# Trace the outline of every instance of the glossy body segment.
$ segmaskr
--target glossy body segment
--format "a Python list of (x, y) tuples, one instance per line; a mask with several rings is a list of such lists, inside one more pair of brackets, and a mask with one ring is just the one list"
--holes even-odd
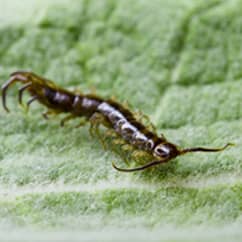
[(19, 90), (19, 102), (22, 106), (22, 98), (24, 91), (28, 91), (32, 97), (27, 103), (27, 108), (32, 102), (37, 101), (47, 107), (49, 109), (42, 115), (47, 119), (49, 114), (69, 113), (61, 122), (62, 127), (69, 120), (77, 117), (81, 117), (90, 122), (90, 131), (91, 135), (97, 134), (105, 149), (104, 137), (99, 133), (99, 126), (102, 125), (110, 130), (122, 140), (123, 147), (127, 148), (132, 147), (150, 155), (154, 160), (149, 163), (139, 167), (129, 169), (119, 168), (113, 164), (114, 168), (120, 171), (127, 172), (131, 172), (145, 169), (169, 161), (177, 156), (192, 152), (217, 152), (223, 150), (233, 144), (229, 143), (221, 148), (209, 148), (199, 147), (184, 149), (180, 149), (174, 144), (167, 141), (163, 135), (159, 136), (136, 119), (133, 113), (118, 102), (108, 99), (104, 99), (95, 95), (87, 95), (77, 94), (57, 86), (51, 81), (35, 74), (31, 72), (22, 71), (18, 71), (11, 74), (9, 79), (2, 87), (2, 103), (5, 110), (9, 112), (9, 110), (6, 104), (6, 94), (9, 87), (18, 81), (24, 85)]
[(154, 133), (150, 131), (142, 124), (138, 122), (130, 111), (124, 108), (119, 104), (111, 100), (108, 100), (103, 102), (98, 106), (97, 110), (101, 113), (107, 118), (115, 132), (119, 134), (124, 140), (133, 145), (137, 148), (152, 153), (153, 149), (158, 143), (165, 142), (165, 138), (160, 138)]

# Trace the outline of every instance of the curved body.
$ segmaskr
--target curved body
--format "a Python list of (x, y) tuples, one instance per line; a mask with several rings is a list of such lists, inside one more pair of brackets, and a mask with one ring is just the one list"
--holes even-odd
[(105, 123), (108, 128), (112, 128), (118, 134), (126, 141), (134, 146), (139, 149), (152, 153), (155, 145), (162, 142), (166, 142), (164, 138), (160, 138), (154, 133), (148, 130), (144, 125), (137, 121), (132, 113), (127, 109), (118, 103), (112, 100), (106, 100), (101, 98), (94, 95), (87, 95), (73, 94), (62, 89), (55, 91), (50, 89), (46, 89), (45, 94), (46, 99), (49, 102), (43, 101), (43, 104), (47, 105), (50, 108), (54, 108), (59, 110), (62, 112), (69, 112), (78, 117), (86, 117), (87, 119), (91, 118), (94, 114), (99, 113), (105, 118)]
[(118, 103), (112, 100), (106, 100), (101, 98), (94, 95), (88, 95), (72, 94), (72, 93), (62, 89), (55, 90), (51, 88), (44, 88), (45, 95), (44, 93), (45, 99), (42, 100), (40, 97), (39, 101), (50, 108), (57, 110), (61, 112), (67, 112), (71, 113), (75, 116), (80, 117), (84, 117), (90, 119), (94, 114), (99, 113), (105, 118), (105, 124), (108, 128), (112, 128), (118, 134), (126, 141), (134, 146), (139, 149), (152, 153), (154, 146), (159, 143), (165, 142), (165, 138), (160, 138), (154, 133), (148, 130), (144, 125), (137, 121), (132, 113), (127, 109)]
[(108, 128), (112, 128), (118, 134), (126, 141), (134, 146), (138, 149), (143, 150), (147, 152), (152, 154), (154, 146), (162, 142), (166, 142), (164, 138), (160, 138), (153, 132), (147, 129), (144, 125), (137, 121), (132, 113), (117, 102), (113, 100), (106, 100), (101, 98), (94, 95), (86, 95), (74, 94), (65, 90), (61, 89), (55, 90), (52, 88), (44, 88), (45, 95), (44, 93), (45, 99), (42, 100), (40, 97), (39, 101), (50, 108), (57, 110), (60, 110), (60, 112), (69, 112), (78, 117), (85, 117), (88, 119), (92, 117), (96, 113), (100, 113), (105, 119), (105, 123)]
[(137, 168), (129, 169), (118, 168), (113, 164), (114, 168), (120, 171), (133, 171), (142, 170), (152, 166), (166, 162), (177, 156), (190, 152), (195, 152), (199, 151), (208, 152), (216, 152), (224, 149), (231, 144), (228, 144), (221, 148), (212, 149), (199, 147), (187, 149), (180, 149), (175, 145), (169, 142), (162, 136), (159, 137), (156, 133), (148, 129), (134, 117), (133, 113), (119, 103), (109, 99), (104, 99), (95, 95), (86, 95), (74, 93), (56, 86), (53, 82), (30, 72), (18, 71), (11, 74), (10, 78), (2, 87), (2, 98), (3, 106), (7, 112), (9, 111), (6, 105), (6, 92), (9, 87), (16, 82), (20, 82), (24, 84), (19, 90), (19, 103), (22, 104), (22, 96), (24, 91), (27, 90), (32, 97), (27, 104), (28, 107), (33, 101), (37, 100), (49, 109), (45, 114), (44, 112), (44, 117), (52, 113), (68, 113), (68, 116), (60, 123), (63, 124), (70, 119), (77, 117), (83, 117), (91, 123), (90, 132), (94, 131), (98, 133), (98, 128), (100, 124), (112, 130), (126, 142), (139, 150), (141, 150), (149, 154), (155, 158), (155, 160), (143, 166)]

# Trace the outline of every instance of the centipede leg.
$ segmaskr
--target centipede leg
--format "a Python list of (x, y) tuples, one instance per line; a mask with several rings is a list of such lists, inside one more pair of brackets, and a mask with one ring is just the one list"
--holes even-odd
[(104, 150), (107, 150), (107, 147), (105, 141), (101, 135), (100, 133), (99, 126), (98, 124), (94, 129), (94, 131), (96, 135), (99, 139), (101, 143)]
[(20, 105), (22, 105), (22, 98), (24, 90), (25, 90), (29, 87), (30, 87), (32, 83), (28, 83), (26, 84), (20, 88), (19, 89), (19, 97), (18, 95), (19, 99), (18, 100)]
[(148, 158), (148, 156), (146, 152), (140, 150), (136, 150), (132, 152), (131, 155), (134, 159), (138, 161), (138, 162), (142, 160), (142, 161), (147, 158)]
[(47, 116), (53, 113), (49, 110), (48, 110), (44, 112), (43, 111), (42, 115), (44, 119), (48, 120), (50, 118)]
[(105, 126), (109, 125), (108, 124), (105, 117), (101, 114), (99, 113), (95, 113), (91, 116), (90, 121), (90, 127), (89, 131), (91, 136), (94, 137), (96, 135), (99, 139), (100, 140), (102, 145), (105, 150), (107, 149), (105, 142), (105, 141), (101, 135), (100, 132), (99, 128), (101, 124)]
[(126, 144), (126, 140), (125, 142), (122, 138), (117, 138), (113, 139), (112, 143), (116, 145), (121, 145), (121, 146)]
[(86, 118), (82, 118), (79, 123), (79, 124), (74, 127), (77, 128), (84, 126), (87, 122)]
[(107, 129), (106, 133), (105, 131), (105, 136), (109, 137), (114, 138), (118, 137), (118, 135), (115, 131), (111, 129)]
[(43, 118), (47, 120), (49, 119), (49, 115), (56, 115), (60, 113), (60, 112), (55, 110), (49, 109), (48, 110), (42, 113)]
[(118, 135), (115, 131), (111, 129), (107, 129), (105, 133), (104, 134), (105, 140), (111, 139), (110, 140), (111, 145), (109, 146), (109, 150), (110, 149), (119, 156), (120, 156), (122, 160), (124, 160), (125, 163), (128, 164), (127, 156), (124, 157), (121, 153), (120, 151), (120, 147), (122, 147), (122, 145), (126, 145), (128, 143)]
[(121, 146), (121, 149), (128, 152), (129, 151), (133, 151), (133, 149), (134, 149), (132, 145), (128, 144), (125, 144)]
[(76, 116), (72, 114), (71, 114), (67, 116), (60, 121), (60, 126), (63, 127), (64, 127), (65, 123), (72, 119), (76, 118)]
[(153, 131), (154, 132), (156, 131), (156, 127), (154, 125), (151, 121), (149, 117), (145, 114), (140, 111), (137, 111), (135, 114), (136, 118), (142, 122), (146, 122), (149, 129)]
[(105, 133), (104, 134), (105, 139), (109, 139), (111, 143), (120, 147), (121, 146), (127, 144), (127, 142), (118, 135), (115, 131), (111, 129), (107, 129)]
[(125, 100), (122, 104), (125, 108), (129, 109), (130, 106), (127, 100)]
[(29, 100), (27, 103), (26, 111), (27, 109), (27, 112), (31, 104), (32, 103), (39, 98), (36, 96), (34, 96), (30, 99)]
[[(132, 145), (125, 143), (127, 144), (121, 145), (121, 149), (126, 153), (122, 155), (121, 156), (121, 157), (127, 165), (128, 164), (129, 164), (128, 158), (130, 158), (130, 153), (131, 155), (134, 149)], [(126, 154), (128, 153), (129, 155)]]
[(49, 109), (48, 110), (42, 113), (43, 118), (47, 120), (49, 119), (49, 115), (51, 115), (55, 114), (55, 115), (59, 113), (56, 113), (56, 111)]
[[(112, 148), (112, 150), (121, 157), (123, 161), (127, 164), (129, 163), (128, 160), (129, 156), (127, 154), (128, 153), (133, 150), (133, 149), (132, 145), (130, 145), (123, 139), (113, 130), (112, 129), (108, 129), (105, 133), (104, 136), (111, 139), (111, 143), (115, 145), (110, 147)], [(123, 153), (119, 151), (120, 149), (126, 152), (125, 153), (125, 154), (121, 154)]]

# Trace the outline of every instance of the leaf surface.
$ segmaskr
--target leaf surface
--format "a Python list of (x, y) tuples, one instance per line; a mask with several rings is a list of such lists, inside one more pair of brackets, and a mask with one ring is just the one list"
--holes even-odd
[(105, 97), (115, 96), (121, 102), (128, 101), (132, 111), (140, 110), (149, 116), (159, 131), (171, 141), (182, 147), (192, 147), (197, 146), (218, 147), (230, 142), (237, 144), (221, 153), (199, 153), (186, 155), (157, 168), (131, 174), (120, 173), (111, 168), (112, 160), (121, 166), (127, 165), (112, 150), (104, 151), (99, 141), (89, 135), (87, 126), (78, 129), (74, 128), (78, 120), (71, 121), (63, 128), (59, 127), (60, 116), (48, 121), (42, 119), (43, 106), (34, 103), (27, 115), (17, 106), (17, 88), (11, 88), (8, 94), (8, 104), (12, 111), (8, 115), (0, 107), (0, 197), (0, 226), (2, 239), (58, 240), (129, 241), (240, 241), (242, 221), (242, 165), (241, 161), (242, 129), (242, 55), (241, 0), (223, 1), (216, 0), (202, 1), (185, 0), (121, 1), (108, 0), (96, 1), (29, 1), (0, 1), (0, 71), (1, 85), (6, 80), (11, 72), (21, 69), (33, 71), (54, 81), (59, 85), (72, 90), (77, 89), (86, 93), (95, 88), (98, 95)]

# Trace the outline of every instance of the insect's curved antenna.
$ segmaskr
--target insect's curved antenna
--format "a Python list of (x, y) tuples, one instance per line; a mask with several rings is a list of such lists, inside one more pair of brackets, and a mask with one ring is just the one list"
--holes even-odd
[(227, 143), (226, 145), (220, 148), (211, 148), (197, 147), (184, 149), (180, 151), (180, 155), (191, 152), (217, 152), (225, 150), (226, 148), (230, 146), (234, 146), (234, 144), (232, 143)]
[(117, 167), (112, 161), (112, 164), (113, 168), (114, 168), (119, 171), (124, 172), (131, 172), (143, 170), (153, 166), (155, 166), (164, 162), (165, 161), (156, 160), (154, 161), (153, 161), (149, 163), (142, 166), (129, 169)]

